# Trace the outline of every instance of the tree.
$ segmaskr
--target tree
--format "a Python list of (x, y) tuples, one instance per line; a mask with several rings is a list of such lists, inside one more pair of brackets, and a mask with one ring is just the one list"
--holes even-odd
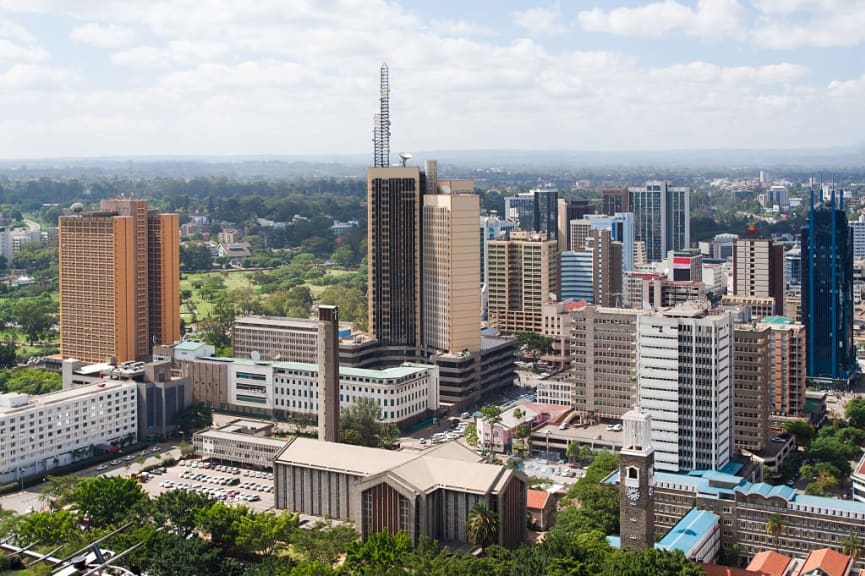
[(40, 492), (40, 499), (43, 503), (47, 503), (48, 507), (53, 510), (57, 510), (70, 503), (76, 487), (83, 478), (73, 474), (59, 476), (49, 475)]
[(489, 436), (483, 439), (488, 440), (487, 445), (487, 449), (489, 452), (489, 457), (493, 459), (493, 447), (495, 432), (495, 426), (501, 422), (501, 408), (495, 405), (488, 405), (481, 408), (480, 412), (481, 412), (483, 420), (485, 420), (489, 429)]
[(776, 551), (779, 551), (779, 545), (780, 537), (786, 529), (786, 521), (782, 515), (776, 512), (772, 514), (768, 517), (765, 529), (767, 535), (768, 535), (774, 538)]
[(412, 553), (413, 549), (412, 540), (406, 532), (400, 531), (395, 535), (391, 536), (385, 532), (378, 532), (371, 534), (365, 542), (357, 541), (349, 543), (346, 547), (343, 568), (347, 574), (359, 574), (380, 575), (403, 573), (402, 567)]
[(203, 243), (197, 243), (193, 244), (185, 243), (180, 246), (180, 266), (182, 271), (189, 271), (210, 270), (213, 264), (212, 255), (208, 246)]
[(194, 533), (196, 526), (196, 516), (200, 510), (208, 509), (214, 502), (211, 498), (197, 492), (185, 490), (174, 490), (161, 493), (152, 503), (151, 516), (157, 525), (170, 525), (178, 535), (185, 536)]
[(854, 564), (857, 562), (862, 548), (862, 541), (856, 533), (852, 532), (840, 542), (842, 546), (843, 553), (852, 558)]
[(28, 338), (31, 346), (38, 340), (49, 332), (56, 322), (57, 305), (52, 302), (49, 297), (21, 299), (13, 308), (13, 317), (16, 323), (21, 326), (21, 329)]
[(545, 354), (550, 354), (553, 350), (553, 338), (530, 332), (524, 332), (517, 335), (517, 346), (519, 350), (526, 354), (531, 356), (536, 359)]
[(199, 510), (196, 514), (196, 524), (198, 528), (210, 534), (211, 540), (214, 544), (232, 546), (236, 544), (240, 519), (249, 514), (249, 508), (238, 506), (229, 506), (221, 502), (216, 502), (208, 508)]
[(470, 422), (466, 427), (464, 436), (468, 444), (475, 447), (478, 443), (477, 427), (475, 422)]
[(371, 398), (360, 398), (352, 404), (341, 411), (340, 420), (340, 430), (341, 438), (344, 443), (372, 447), (392, 448), (394, 443), (399, 437), (399, 432), (394, 425), (381, 422), (381, 409), (377, 401)]
[(176, 415), (175, 421), (177, 427), (187, 435), (212, 425), (213, 419), (213, 411), (202, 402), (198, 402), (191, 405)]
[(204, 320), (200, 322), (199, 327), (205, 340), (209, 343), (218, 348), (229, 346), (231, 343), (229, 333), (236, 316), (235, 308), (229, 303), (225, 301), (218, 301), (213, 307), (209, 316)]
[(15, 342), (12, 338), (8, 338), (4, 343), (0, 344), (0, 369), (7, 368), (11, 368), (15, 366), (17, 362), (16, 359), (16, 347)]
[(33, 395), (37, 395), (44, 394), (60, 390), (62, 386), (60, 375), (56, 373), (37, 368), (30, 368), (22, 367), (12, 370), (4, 369), (0, 371), (0, 391), (7, 392), (15, 392)]
[(845, 416), (851, 425), (860, 429), (865, 428), (865, 397), (855, 397), (848, 402), (845, 407)]
[(136, 480), (115, 476), (99, 476), (81, 481), (72, 492), (72, 499), (77, 505), (79, 511), (90, 519), (91, 526), (98, 528), (116, 525), (129, 518), (133, 518), (147, 507), (149, 500), (148, 496)]
[(299, 516), (286, 512), (278, 514), (271, 512), (252, 512), (240, 518), (237, 524), (236, 544), (247, 553), (258, 554), (266, 557), (271, 555), (277, 542), (288, 542), (293, 532), (299, 526)]
[(784, 430), (793, 435), (795, 438), (797, 445), (807, 447), (814, 435), (814, 429), (808, 423), (803, 420), (793, 420), (795, 421), (785, 422), (782, 426)]
[(489, 509), (489, 508), (484, 502), (479, 502), (472, 507), (466, 522), (466, 534), (470, 541), (479, 546), (484, 547), (494, 543), (497, 539), (498, 527), (498, 518), (496, 513)]
[(67, 510), (59, 510), (48, 512), (34, 512), (26, 515), (16, 528), (16, 535), (18, 542), (27, 544), (38, 541), (43, 546), (65, 544), (75, 535), (77, 522), (75, 516)]

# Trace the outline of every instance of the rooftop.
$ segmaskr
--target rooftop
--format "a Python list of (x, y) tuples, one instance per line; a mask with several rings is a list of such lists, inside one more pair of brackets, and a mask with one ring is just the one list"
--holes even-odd
[(767, 316), (762, 318), (761, 322), (767, 324), (772, 324), (781, 325), (790, 324), (794, 323), (794, 320), (790, 318), (782, 316)]
[(852, 559), (846, 555), (829, 548), (824, 548), (817, 550), (811, 551), (799, 573), (802, 576), (846, 576), (848, 566)]
[[(405, 363), (399, 366), (376, 370), (340, 366), (340, 376), (347, 376), (376, 379), (396, 379), (421, 374), (435, 366), (417, 363)], [(243, 366), (270, 366), (280, 369), (314, 373), (318, 374), (318, 365), (313, 363), (292, 362), (269, 360), (255, 360), (242, 358), (220, 357), (215, 357), (211, 360)]]
[(126, 380), (107, 380), (90, 385), (82, 386), (47, 394), (29, 396), (27, 403), (21, 406), (9, 407), (0, 406), (0, 414), (5, 414), (36, 407), (45, 406), (95, 394), (119, 390), (124, 387), (136, 387), (137, 383)]
[(720, 517), (712, 512), (693, 508), (656, 544), (654, 548), (670, 551), (679, 550), (687, 555), (701, 539), (705, 535), (719, 524)]
[(196, 433), (194, 437), (198, 438), (216, 440), (236, 441), (270, 447), (276, 449), (282, 449), (290, 440), (268, 437), (261, 437), (243, 433), (218, 430), (209, 430), (202, 432)]
[(544, 509), (550, 496), (549, 492), (543, 490), (527, 489), (527, 509), (541, 510)]
[(783, 576), (792, 560), (791, 558), (772, 550), (766, 550), (756, 554), (746, 568), (752, 571), (761, 572), (770, 576)]
[(185, 340), (173, 346), (175, 350), (186, 351), (195, 351), (199, 349), (204, 346), (208, 346), (207, 342), (199, 342), (191, 340)]

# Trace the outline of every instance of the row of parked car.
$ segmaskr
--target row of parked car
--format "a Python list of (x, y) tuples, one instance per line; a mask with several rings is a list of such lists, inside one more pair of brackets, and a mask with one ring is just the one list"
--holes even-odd
[(182, 479), (189, 479), (211, 483), (219, 485), (226, 485), (230, 486), (239, 484), (240, 480), (236, 477), (214, 476), (210, 476), (203, 473), (198, 473), (188, 470), (181, 473), (179, 477)]
[(254, 502), (260, 500), (260, 496), (256, 494), (244, 493), (236, 489), (229, 489), (210, 487), (199, 484), (194, 484), (183, 482), (175, 482), (165, 479), (159, 485), (170, 490), (187, 490), (197, 492), (217, 500), (232, 502)]

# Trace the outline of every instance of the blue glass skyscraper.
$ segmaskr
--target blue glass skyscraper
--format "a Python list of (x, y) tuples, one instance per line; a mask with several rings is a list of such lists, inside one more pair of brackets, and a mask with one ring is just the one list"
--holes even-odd
[(807, 221), (801, 232), (801, 305), (802, 321), (807, 327), (807, 377), (827, 383), (848, 385), (857, 370), (857, 365), (853, 335), (853, 252), (852, 231), (848, 224), (843, 204), (843, 192), (839, 192), (837, 198), (833, 188), (829, 202), (814, 204), (813, 191), (811, 197), (811, 210)]

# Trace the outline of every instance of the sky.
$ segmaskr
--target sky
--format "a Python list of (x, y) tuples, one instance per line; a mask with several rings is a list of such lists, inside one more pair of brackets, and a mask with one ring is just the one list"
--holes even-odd
[(0, 0), (0, 158), (172, 155), (283, 155), (372, 153), (372, 114), (378, 110), (379, 66), (386, 61), (390, 70), (392, 152), (407, 151), (520, 149), (543, 150), (808, 149), (865, 145), (865, 0), (589, 0), (525, 2), (507, 0)]

